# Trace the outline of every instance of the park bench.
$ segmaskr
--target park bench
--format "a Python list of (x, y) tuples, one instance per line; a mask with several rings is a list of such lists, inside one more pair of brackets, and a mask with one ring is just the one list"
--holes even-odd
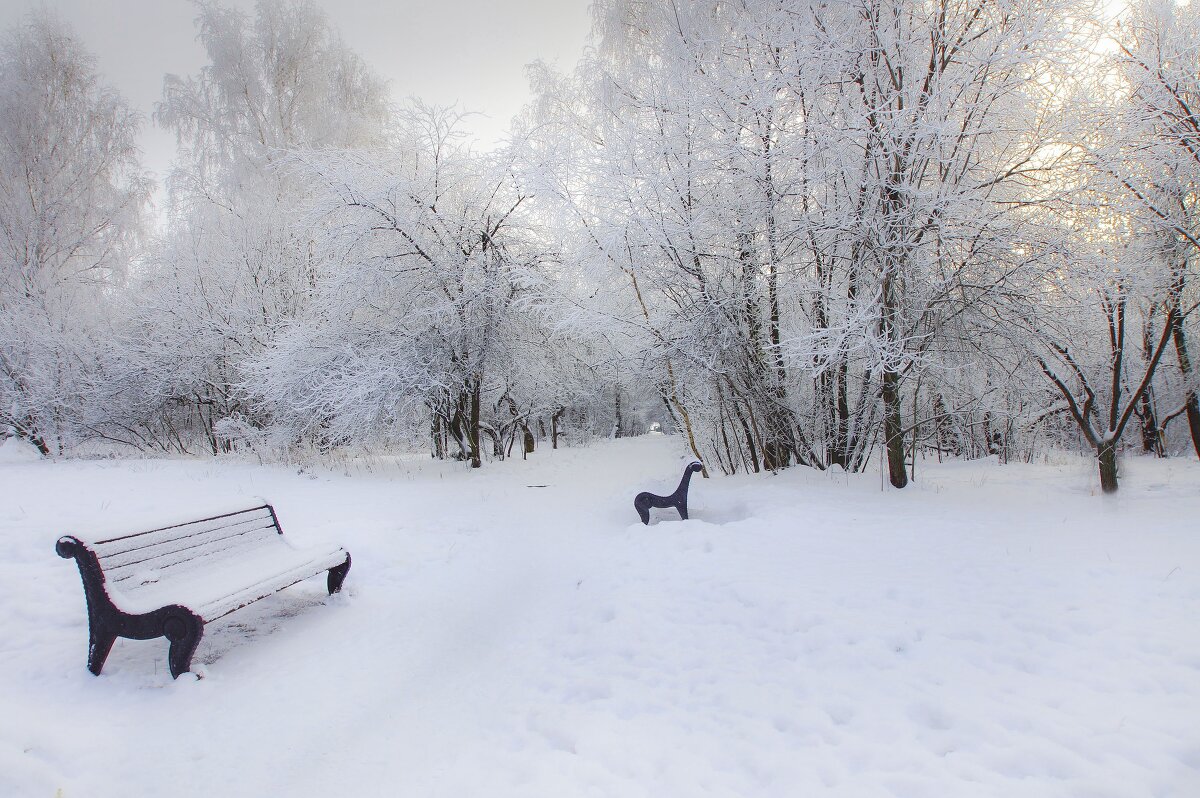
[(342, 547), (328, 545), (299, 550), (284, 539), (273, 506), (266, 505), (145, 531), (86, 542), (70, 535), (58, 539), (55, 550), (62, 558), (75, 558), (83, 582), (89, 622), (88, 669), (98, 676), (117, 637), (141, 640), (165, 637), (170, 641), (168, 661), (173, 678), (187, 672), (204, 629), (204, 625), (321, 572), (328, 571), (327, 585), (330, 595), (339, 590), (352, 562)]
[(634, 501), (634, 506), (643, 524), (649, 525), (650, 515), (650, 509), (655, 508), (663, 509), (674, 508), (678, 511), (683, 520), (688, 520), (688, 491), (692, 474), (703, 470), (703, 464), (698, 461), (692, 461), (685, 468), (681, 481), (675, 491), (671, 494), (664, 496), (648, 492), (642, 492), (636, 495)]

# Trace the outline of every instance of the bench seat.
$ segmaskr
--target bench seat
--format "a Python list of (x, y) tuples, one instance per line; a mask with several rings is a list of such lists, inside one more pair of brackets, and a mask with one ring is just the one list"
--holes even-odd
[(192, 567), (170, 569), (166, 574), (169, 580), (151, 570), (143, 576), (155, 580), (131, 584), (132, 579), (109, 586), (108, 596), (118, 608), (130, 614), (146, 613), (173, 603), (188, 607), (208, 623), (303, 580), (319, 574), (345, 562), (348, 555), (345, 550), (337, 546), (314, 549), (296, 549), (280, 537), (278, 543), (240, 552), (237, 556), (210, 558)]

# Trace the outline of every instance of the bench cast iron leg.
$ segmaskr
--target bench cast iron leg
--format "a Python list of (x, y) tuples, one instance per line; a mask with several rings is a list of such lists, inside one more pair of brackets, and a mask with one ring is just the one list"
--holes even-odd
[(637, 495), (634, 501), (634, 505), (640, 519), (645, 526), (649, 524), (651, 500), (652, 494), (644, 492)]
[(93, 620), (89, 625), (89, 637), (88, 670), (95, 675), (100, 675), (105, 662), (114, 644), (117, 635), (104, 625)]
[(176, 607), (167, 613), (162, 625), (163, 634), (170, 642), (168, 658), (170, 671), (174, 679), (190, 670), (191, 660), (203, 634), (203, 621), (197, 616), (181, 607)]
[(346, 561), (342, 564), (334, 567), (328, 570), (327, 582), (328, 592), (331, 595), (340, 591), (344, 580), (351, 566), (351, 558), (347, 552)]
[(693, 461), (686, 466), (680, 484), (674, 492), (667, 496), (662, 496), (648, 492), (638, 493), (634, 500), (634, 505), (643, 524), (649, 525), (650, 508), (657, 508), (664, 509), (672, 507), (676, 508), (684, 521), (689, 518), (687, 505), (689, 484), (692, 474), (703, 470), (703, 465), (698, 461)]

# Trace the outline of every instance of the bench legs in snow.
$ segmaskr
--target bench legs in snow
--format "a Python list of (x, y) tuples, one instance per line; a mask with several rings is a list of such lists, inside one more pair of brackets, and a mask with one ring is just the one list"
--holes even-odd
[(95, 675), (99, 675), (108, 656), (116, 640), (117, 634), (109, 629), (103, 624), (91, 619), (89, 626), (88, 670)]
[(200, 617), (180, 606), (172, 606), (159, 611), (164, 613), (162, 624), (162, 633), (170, 642), (168, 657), (169, 666), (173, 679), (190, 670), (192, 658), (203, 634), (204, 624)]
[(329, 595), (339, 592), (351, 566), (351, 558), (347, 553), (345, 562), (328, 570), (327, 581), (327, 586)]

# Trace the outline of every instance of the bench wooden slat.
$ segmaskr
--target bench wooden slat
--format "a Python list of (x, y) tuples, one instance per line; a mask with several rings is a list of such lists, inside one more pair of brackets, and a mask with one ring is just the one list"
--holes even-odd
[(232, 514), (189, 524), (182, 524), (88, 544), (90, 548), (102, 559), (113, 557), (166, 542), (175, 541), (224, 529), (256, 524), (275, 526), (275, 520), (268, 510), (255, 508), (239, 514)]
[(167, 532), (209, 522), (220, 522), (224, 519), (255, 513), (263, 512), (274, 520), (275, 519), (273, 508), (268, 503), (256, 507), (232, 511), (202, 519), (177, 523), (149, 530), (93, 541), (89, 544), (93, 547), (115, 542), (127, 540), (140, 537), (158, 532)]
[(170, 564), (179, 561), (181, 553), (184, 559), (197, 559), (214, 555), (218, 556), (231, 545), (252, 541), (268, 540), (273, 537), (279, 537), (273, 526), (233, 526), (210, 531), (201, 536), (193, 536), (171, 541), (162, 541), (149, 548), (144, 548), (114, 556), (101, 556), (100, 561), (106, 573), (110, 574), (131, 567), (166, 567)]
[(127, 591), (141, 583), (152, 583), (161, 580), (169, 581), (179, 574), (198, 569), (219, 568), (224, 564), (252, 554), (272, 543), (272, 538), (252, 538), (234, 537), (219, 541), (220, 548), (208, 547), (202, 556), (189, 556), (193, 553), (187, 549), (144, 563), (133, 563), (106, 574), (110, 577), (106, 581), (113, 586)]

